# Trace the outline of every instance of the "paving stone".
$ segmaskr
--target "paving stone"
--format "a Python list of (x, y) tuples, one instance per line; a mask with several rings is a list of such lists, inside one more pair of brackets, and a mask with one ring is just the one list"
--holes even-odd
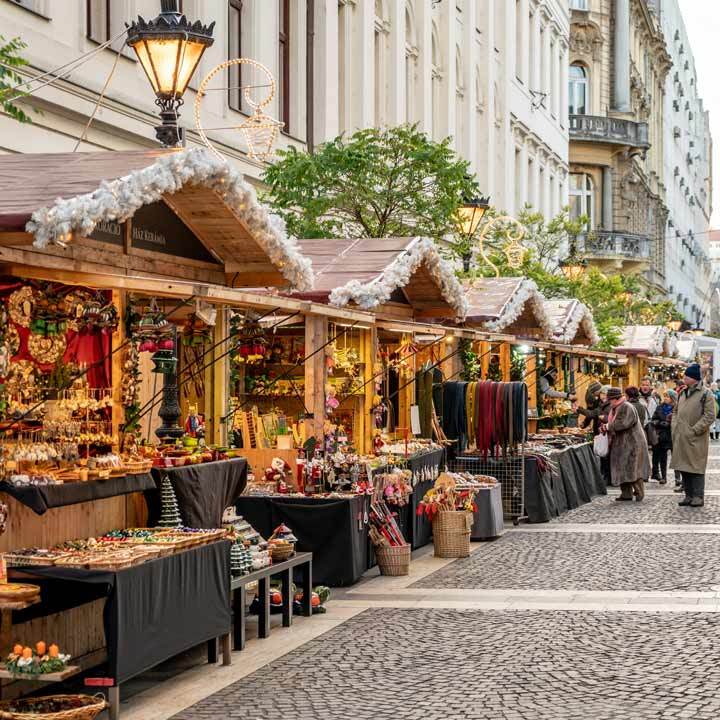
[[(606, 533), (538, 533), (514, 531), (491, 543), (486, 543), (468, 558), (456, 561), (414, 583), (412, 588), (434, 588), (616, 591), (620, 590), (659, 591), (708, 591), (720, 585), (720, 555), (718, 551), (718, 539), (715, 535)], [(660, 597), (659, 602), (668, 602)]]
[[(371, 609), (175, 716), (175, 720), (194, 720), (210, 717), (232, 720), (264, 720), (322, 718), (365, 720), (599, 720), (649, 720), (653, 718), (716, 720), (720, 675), (716, 649), (720, 618), (716, 614), (688, 613), (680, 619), (674, 614), (577, 612), (572, 611), (462, 611), (443, 609)], [(337, 669), (348, 661), (353, 669)], [(394, 650), (393, 660), (387, 660), (390, 647)]]
[(562, 523), (638, 524), (667, 524), (671, 525), (720, 524), (720, 496), (706, 496), (704, 508), (679, 507), (678, 503), (682, 496), (678, 495), (646, 495), (642, 502), (617, 502), (614, 495), (596, 497), (592, 502), (564, 514), (553, 522)]

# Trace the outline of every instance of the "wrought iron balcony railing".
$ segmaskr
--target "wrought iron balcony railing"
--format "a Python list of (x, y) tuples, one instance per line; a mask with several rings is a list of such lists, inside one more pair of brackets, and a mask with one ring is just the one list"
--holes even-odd
[(636, 123), (629, 120), (587, 115), (570, 115), (570, 140), (608, 143), (628, 146), (645, 150), (650, 148), (648, 123)]
[(618, 232), (598, 230), (578, 237), (577, 245), (579, 253), (589, 259), (625, 260), (641, 262), (649, 261), (651, 257), (651, 241), (647, 236)]

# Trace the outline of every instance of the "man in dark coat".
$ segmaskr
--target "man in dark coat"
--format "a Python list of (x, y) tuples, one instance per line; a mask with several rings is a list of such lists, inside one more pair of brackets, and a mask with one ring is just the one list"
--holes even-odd
[(699, 364), (692, 364), (686, 370), (683, 380), (685, 387), (679, 394), (677, 408), (674, 412), (672, 426), (672, 456), (671, 467), (681, 473), (685, 493), (685, 497), (678, 505), (701, 508), (704, 504), (705, 474), (709, 449), (709, 431), (716, 418), (716, 408), (714, 394), (703, 385), (701, 370)]

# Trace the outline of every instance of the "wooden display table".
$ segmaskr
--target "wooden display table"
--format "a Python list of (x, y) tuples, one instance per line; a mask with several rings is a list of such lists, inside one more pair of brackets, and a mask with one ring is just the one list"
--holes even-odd
[(280, 575), (282, 580), (282, 619), (284, 628), (292, 624), (293, 600), (291, 589), (294, 568), (303, 566), (304, 572), (302, 585), (303, 593), (302, 607), (304, 616), (309, 617), (312, 613), (312, 553), (298, 553), (290, 559), (233, 579), (231, 583), (234, 624), (234, 650), (243, 650), (246, 643), (245, 621), (246, 617), (246, 588), (249, 583), (258, 582), (258, 595), (260, 606), (258, 633), (259, 638), (267, 638), (270, 634), (270, 612), (269, 583), (272, 576)]

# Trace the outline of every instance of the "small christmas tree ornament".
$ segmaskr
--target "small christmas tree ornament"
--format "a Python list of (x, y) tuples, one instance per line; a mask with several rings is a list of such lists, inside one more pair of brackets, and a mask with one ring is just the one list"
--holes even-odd
[(165, 528), (181, 528), (183, 525), (176, 496), (169, 477), (165, 476), (161, 483), (161, 495), (162, 511), (158, 526)]
[(242, 567), (242, 553), (243, 547), (239, 544), (236, 543), (232, 545), (230, 553), (230, 568), (232, 576), (239, 576), (243, 574)]

